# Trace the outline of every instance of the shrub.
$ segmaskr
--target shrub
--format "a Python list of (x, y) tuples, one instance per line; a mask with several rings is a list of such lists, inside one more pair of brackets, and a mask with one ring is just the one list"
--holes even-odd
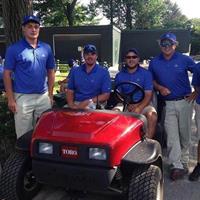
[(1, 94), (0, 97), (0, 163), (2, 163), (2, 165), (11, 152), (15, 151), (14, 150), (16, 139), (15, 129), (14, 122), (14, 117), (12, 113), (12, 112), (9, 111), (7, 106), (7, 102), (4, 94)]

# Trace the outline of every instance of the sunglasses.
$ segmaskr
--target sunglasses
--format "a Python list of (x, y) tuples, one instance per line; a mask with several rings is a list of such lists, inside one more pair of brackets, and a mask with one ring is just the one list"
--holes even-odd
[(139, 57), (135, 55), (136, 56), (126, 56), (127, 59), (132, 59), (130, 58), (134, 59), (137, 59)]
[(160, 43), (160, 46), (163, 47), (170, 47), (174, 45), (174, 43), (169, 41), (164, 41)]

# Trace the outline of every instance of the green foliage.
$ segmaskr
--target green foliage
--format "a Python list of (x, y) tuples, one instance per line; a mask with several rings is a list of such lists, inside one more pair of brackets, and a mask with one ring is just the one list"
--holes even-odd
[(12, 113), (8, 110), (7, 103), (6, 99), (4, 95), (0, 95), (0, 123), (1, 121), (0, 126), (0, 136), (11, 136), (15, 135), (14, 121), (14, 117)]
[(79, 4), (76, 0), (71, 1), (65, 0), (50, 0), (52, 1), (44, 0), (33, 0), (33, 5), (34, 11), (38, 13), (41, 18), (43, 26), (65, 26), (74, 25), (78, 26), (79, 25), (83, 25), (98, 24), (99, 20), (100, 19), (94, 19), (93, 11), (89, 11), (89, 7), (84, 6)]
[[(114, 24), (119, 28), (124, 29), (144, 29), (167, 28), (186, 28), (188, 19), (182, 14), (177, 4), (173, 3), (169, 0), (112, 0), (112, 4), (105, 0), (91, 0), (90, 6), (94, 8), (92, 9), (96, 9), (97, 15), (102, 11), (105, 16), (110, 19), (112, 13), (113, 19)], [(111, 11), (111, 5), (112, 7), (112, 12)]]
[(3, 164), (6, 159), (9, 155), (10, 153), (14, 151), (15, 144), (16, 138), (14, 123), (14, 117), (12, 113), (8, 110), (7, 103), (6, 99), (4, 95), (0, 95), (0, 163), (2, 163)]
[(146, 29), (159, 28), (162, 26), (162, 22), (163, 18), (162, 17), (163, 13), (165, 10), (164, 4), (162, 0), (142, 0), (138, 1), (135, 7), (135, 18), (134, 16), (135, 24), (135, 28), (138, 29)]
[(180, 9), (176, 3), (173, 3), (169, 0), (165, 0), (165, 12), (163, 12), (163, 27), (166, 28), (187, 28), (188, 24), (188, 20), (186, 16), (182, 14)]
[(69, 71), (69, 65), (67, 64), (58, 64), (59, 71), (62, 73), (65, 73)]
[(197, 19), (196, 17), (194, 20), (193, 18), (190, 22), (190, 26), (192, 35), (191, 50), (191, 54), (194, 55), (200, 55), (200, 18)]

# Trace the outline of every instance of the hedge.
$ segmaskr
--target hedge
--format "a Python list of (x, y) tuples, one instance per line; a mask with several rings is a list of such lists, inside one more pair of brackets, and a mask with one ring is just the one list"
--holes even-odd
[(3, 164), (10, 153), (14, 151), (16, 139), (15, 129), (14, 122), (14, 117), (12, 113), (12, 112), (9, 111), (6, 98), (4, 94), (1, 94), (0, 97), (0, 163)]

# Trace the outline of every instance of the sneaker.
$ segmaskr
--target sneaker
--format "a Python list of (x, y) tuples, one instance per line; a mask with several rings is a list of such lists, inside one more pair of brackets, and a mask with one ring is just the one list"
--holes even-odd
[(170, 175), (170, 179), (174, 181), (180, 179), (182, 179), (184, 176), (185, 175), (187, 174), (187, 170), (178, 168), (175, 168), (171, 169)]
[(200, 166), (198, 165), (196, 165), (192, 172), (189, 176), (189, 180), (192, 181), (198, 181), (198, 180), (200, 176)]

